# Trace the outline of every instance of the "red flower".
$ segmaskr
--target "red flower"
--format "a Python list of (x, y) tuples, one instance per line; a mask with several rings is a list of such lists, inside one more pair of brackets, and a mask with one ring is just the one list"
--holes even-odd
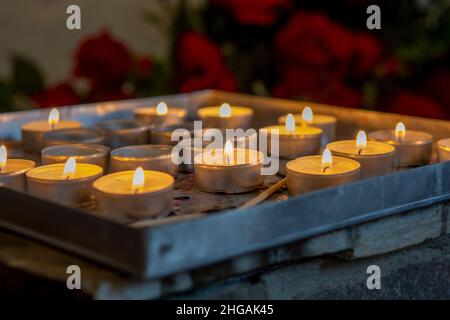
[(76, 52), (76, 64), (74, 70), (74, 75), (89, 79), (94, 87), (119, 87), (126, 78), (132, 67), (132, 60), (129, 52), (125, 45), (111, 37), (111, 36), (106, 30), (98, 35), (87, 38), (82, 42)]
[(450, 72), (447, 70), (439, 70), (433, 74), (424, 82), (423, 92), (437, 101), (445, 108), (448, 116), (450, 116)]
[(247, 0), (243, 1), (237, 0), (211, 0), (212, 5), (226, 10), (231, 13), (235, 20), (244, 25), (270, 26), (275, 23), (280, 13), (284, 10), (290, 8), (292, 4), (292, 0)]
[(402, 91), (393, 96), (387, 104), (389, 112), (411, 115), (413, 116), (422, 117), (444, 119), (446, 115), (444, 108), (435, 102), (426, 97), (422, 96), (406, 91)]
[(72, 105), (81, 103), (81, 99), (69, 83), (61, 83), (53, 86), (40, 93), (35, 95), (31, 97), (36, 103), (40, 107), (46, 107), (61, 106)]
[(176, 79), (178, 80), (180, 92), (186, 92), (209, 88), (230, 91), (236, 91), (236, 84), (235, 77), (225, 64), (218, 47), (203, 35), (190, 31), (182, 34), (177, 41), (175, 52), (175, 59), (177, 67)]
[(355, 75), (359, 76), (363, 76), (371, 72), (381, 59), (382, 55), (382, 47), (379, 41), (374, 37), (370, 34), (366, 33), (357, 33), (353, 35), (354, 45), (353, 43), (354, 51), (354, 71)]
[(276, 51), (280, 62), (288, 68), (293, 64), (305, 64), (320, 67), (330, 67), (340, 63), (349, 61), (353, 53), (352, 42), (353, 39), (351, 35), (346, 29), (330, 20), (325, 15), (313, 13), (299, 12), (292, 16), (290, 20), (280, 31), (276, 37)]
[(139, 76), (149, 76), (151, 73), (153, 69), (153, 67), (152, 60), (147, 56), (142, 56), (138, 58), (136, 64), (136, 70)]
[(349, 107), (360, 107), (362, 104), (362, 96), (359, 92), (343, 83), (338, 77), (331, 77), (326, 71), (322, 72), (313, 67), (300, 66), (296, 66), (284, 72), (280, 82), (274, 87), (273, 92), (274, 96), (282, 98), (301, 98), (301, 99)]

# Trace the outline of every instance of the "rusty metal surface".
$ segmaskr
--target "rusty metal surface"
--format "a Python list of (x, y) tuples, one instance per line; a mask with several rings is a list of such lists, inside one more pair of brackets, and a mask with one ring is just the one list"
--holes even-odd
[[(176, 208), (170, 216), (158, 219), (135, 221), (111, 221), (95, 212), (95, 204), (88, 204), (82, 211), (60, 207), (54, 204), (10, 191), (0, 189), (0, 201), (8, 204), (3, 206), (0, 215), (0, 224), (5, 227), (79, 254), (140, 277), (157, 278), (223, 261), (235, 256), (284, 245), (310, 237), (358, 223), (365, 222), (446, 201), (450, 198), (450, 180), (442, 178), (450, 175), (450, 163), (426, 166), (290, 198), (283, 191), (272, 196), (268, 202), (250, 209), (235, 210), (242, 204), (256, 195), (258, 191), (240, 195), (220, 195), (204, 193), (194, 188), (192, 174), (182, 174), (177, 178), (174, 202)], [(153, 104), (162, 100), (170, 104), (187, 108), (191, 119), (195, 118), (195, 110), (201, 106), (226, 102), (253, 107), (255, 111), (255, 128), (275, 123), (280, 115), (289, 112), (299, 112), (306, 105), (312, 106), (315, 112), (334, 115), (338, 118), (338, 138), (351, 138), (360, 128), (369, 131), (394, 126), (397, 121), (405, 122), (408, 128), (422, 130), (432, 133), (436, 139), (450, 136), (450, 122), (431, 120), (359, 110), (212, 91), (204, 91), (186, 95), (160, 97), (113, 103), (103, 103), (62, 108), (62, 118), (80, 120), (84, 126), (94, 126), (96, 122), (108, 119), (132, 118), (132, 108)], [(34, 119), (46, 117), (48, 110), (35, 110), (28, 112), (0, 114), (0, 140), (6, 141), (11, 148), (10, 154), (38, 160), (34, 155), (23, 154), (16, 140), (20, 138), (20, 124)], [(275, 176), (266, 178), (265, 186), (275, 183), (280, 178)]]

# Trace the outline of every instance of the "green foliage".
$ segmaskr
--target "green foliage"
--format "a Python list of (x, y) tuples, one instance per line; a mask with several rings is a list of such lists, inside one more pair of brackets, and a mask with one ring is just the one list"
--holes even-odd
[(31, 62), (25, 58), (20, 56), (13, 56), (13, 65), (12, 72), (11, 85), (15, 92), (22, 92), (28, 95), (31, 95), (39, 92), (44, 89), (44, 80), (42, 74), (38, 68)]

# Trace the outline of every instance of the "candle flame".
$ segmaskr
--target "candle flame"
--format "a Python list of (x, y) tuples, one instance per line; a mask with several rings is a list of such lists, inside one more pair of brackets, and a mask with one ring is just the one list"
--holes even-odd
[(406, 128), (403, 122), (398, 122), (395, 128), (395, 135), (398, 141), (405, 137), (406, 133)]
[(224, 148), (224, 152), (227, 164), (229, 164), (231, 162), (230, 159), (233, 155), (233, 145), (231, 141), (229, 140), (227, 141), (226, 142)]
[(76, 161), (74, 157), (69, 157), (65, 164), (63, 174), (63, 176), (67, 179), (73, 178), (75, 176), (76, 166)]
[(53, 127), (54, 126), (59, 122), (60, 115), (59, 112), (57, 108), (53, 108), (50, 112), (49, 114), (48, 121), (49, 125)]
[(144, 171), (142, 167), (138, 167), (135, 171), (133, 177), (132, 184), (132, 188), (135, 193), (139, 192), (143, 190), (145, 180), (145, 176)]
[(156, 110), (156, 114), (159, 116), (163, 116), (167, 114), (168, 112), (168, 108), (166, 104), (167, 103), (161, 102), (157, 104)]
[(5, 146), (3, 145), (1, 145), (0, 148), (0, 170), (4, 169), (6, 167), (7, 159), (7, 151)]
[(358, 132), (356, 139), (356, 146), (359, 150), (359, 152), (360, 152), (366, 148), (367, 142), (367, 137), (365, 132), (361, 130), (361, 131)]
[(295, 131), (295, 125), (296, 127), (295, 120), (294, 116), (291, 113), (287, 115), (285, 123), (285, 127), (287, 131)]
[(311, 108), (311, 107), (308, 106), (304, 108), (302, 112), (302, 119), (305, 123), (310, 124), (313, 122), (313, 112)]
[(226, 118), (231, 116), (231, 106), (227, 103), (223, 103), (220, 108), (219, 111), (219, 116), (222, 118)]
[(323, 170), (324, 173), (328, 167), (329, 169), (332, 165), (332, 155), (329, 149), (327, 147), (324, 151), (322, 156), (321, 167)]

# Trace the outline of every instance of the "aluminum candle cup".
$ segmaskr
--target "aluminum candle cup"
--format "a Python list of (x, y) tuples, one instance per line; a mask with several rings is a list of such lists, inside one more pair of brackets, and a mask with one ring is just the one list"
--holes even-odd
[(68, 129), (56, 130), (44, 133), (43, 136), (44, 146), (47, 147), (56, 145), (75, 144), (105, 144), (105, 136), (103, 132), (99, 129), (77, 128), (73, 129)]
[(345, 140), (343, 141), (332, 142), (326, 146), (331, 151), (334, 156), (340, 156), (358, 161), (361, 165), (361, 178), (365, 178), (375, 176), (391, 173), (393, 168), (395, 148), (388, 144), (369, 140), (364, 148), (358, 148), (356, 145), (356, 140)]
[(140, 122), (133, 120), (107, 120), (109, 121), (104, 121), (97, 124), (97, 127), (103, 131), (106, 137), (106, 144), (112, 149), (119, 148), (124, 146), (133, 145), (147, 144), (149, 141), (149, 137), (150, 127)]
[[(256, 131), (252, 133), (246, 134), (239, 136), (234, 135), (229, 137), (227, 137), (226, 131), (233, 129), (215, 128), (206, 128), (202, 130), (203, 147), (206, 147), (212, 143), (216, 138), (220, 132), (222, 139), (222, 145), (224, 145), (225, 141), (231, 141), (234, 148), (245, 149), (249, 149), (258, 150), (258, 135)], [(196, 138), (200, 138), (198, 135)]]
[(286, 159), (294, 159), (303, 156), (316, 154), (320, 151), (322, 131), (320, 128), (305, 126), (295, 126), (293, 130), (289, 130), (285, 127), (287, 126), (278, 125), (261, 128), (261, 138), (266, 139), (269, 151), (272, 149), (271, 140), (273, 135), (279, 139), (279, 157)]
[(0, 187), (7, 188), (22, 192), (26, 192), (26, 182), (25, 175), (27, 171), (35, 167), (35, 162), (33, 161), (21, 159), (7, 159), (7, 154), (6, 147), (2, 146), (0, 148)]
[[(264, 155), (259, 151), (247, 149), (237, 149), (231, 150), (234, 154), (233, 158), (230, 162), (226, 161), (227, 155), (222, 156), (225, 152), (224, 148), (215, 150), (208, 150), (197, 155), (194, 160), (194, 167), (195, 183), (198, 189), (206, 192), (215, 193), (225, 193), (232, 194), (248, 192), (261, 187), (264, 181), (261, 171)], [(216, 156), (219, 160), (215, 161)]]
[(133, 111), (135, 119), (147, 124), (152, 125), (172, 125), (179, 124), (183, 122), (187, 115), (187, 110), (181, 108), (167, 107), (166, 103), (161, 102), (157, 106), (153, 106), (141, 108), (138, 108)]
[(172, 141), (171, 139), (173, 131), (177, 129), (183, 129), (188, 130), (182, 135), (182, 139), (188, 139), (194, 136), (194, 123), (183, 123), (182, 124), (162, 126), (156, 127), (151, 131), (151, 143), (158, 145), (176, 145), (179, 141)]
[(295, 195), (319, 189), (336, 186), (342, 184), (354, 181), (359, 179), (361, 165), (356, 161), (341, 157), (333, 157), (333, 162), (332, 166), (324, 171), (324, 169), (321, 164), (322, 160), (322, 155), (298, 158), (287, 163), (286, 167), (287, 185), (289, 193)]
[(84, 164), (80, 163), (75, 165), (75, 172), (65, 173), (67, 165), (61, 163), (42, 166), (30, 170), (26, 173), (28, 192), (30, 195), (69, 206), (78, 206), (93, 200), (92, 183), (103, 174), (103, 169), (98, 166), (90, 164)]
[(218, 128), (231, 128), (235, 129), (240, 128), (245, 129), (250, 127), (253, 116), (253, 110), (250, 108), (238, 106), (231, 106), (225, 103), (220, 106), (203, 107), (198, 110), (198, 114), (200, 118), (203, 122), (203, 127)]
[(164, 145), (142, 145), (138, 146), (130, 146), (116, 149), (111, 152), (110, 163), (110, 171), (113, 172), (133, 170), (141, 166), (145, 170), (151, 170), (165, 172), (175, 177), (178, 172), (178, 165), (173, 162), (171, 157), (172, 147)]
[(448, 139), (443, 139), (438, 141), (437, 143), (438, 151), (438, 159), (441, 163), (442, 162), (450, 161), (450, 138), (446, 138)]
[(77, 163), (85, 163), (97, 165), (103, 168), (104, 172), (108, 169), (109, 157), (109, 147), (101, 145), (81, 144), (72, 144), (68, 145), (58, 145), (45, 148), (41, 152), (42, 164), (47, 165), (47, 164), (64, 163), (71, 157), (74, 157)]
[[(95, 190), (98, 210), (106, 215), (119, 218), (125, 217), (130, 218), (152, 217), (156, 216), (167, 215), (172, 211), (173, 205), (173, 194), (174, 178), (166, 173), (155, 171), (146, 171), (140, 169), (136, 170), (118, 172), (103, 176), (94, 182), (93, 186)], [(140, 180), (140, 186), (136, 187), (136, 180)], [(140, 173), (142, 177), (135, 177)]]
[(418, 131), (409, 130), (405, 130), (400, 139), (397, 136), (395, 130), (381, 130), (372, 132), (368, 136), (370, 140), (382, 141), (395, 147), (395, 154), (394, 165), (397, 167), (403, 167), (425, 165), (430, 163), (432, 154), (432, 144), (433, 136), (427, 133)]
[[(321, 145), (325, 146), (329, 143), (335, 140), (336, 132), (337, 118), (333, 116), (318, 114), (314, 114), (312, 122), (308, 122), (308, 125), (322, 129), (323, 133), (322, 132)], [(296, 113), (294, 116), (296, 123), (303, 123), (302, 115)], [(282, 115), (284, 116), (279, 117), (278, 122), (280, 124), (285, 124), (286, 120), (286, 115)]]
[(42, 120), (34, 121), (26, 123), (21, 126), (23, 149), (27, 152), (40, 152), (43, 147), (44, 147), (43, 136), (45, 132), (62, 129), (70, 129), (77, 128), (81, 127), (81, 123), (77, 121), (67, 121), (59, 120), (59, 113), (57, 109), (52, 109), (52, 111), (50, 112), (48, 120)]

